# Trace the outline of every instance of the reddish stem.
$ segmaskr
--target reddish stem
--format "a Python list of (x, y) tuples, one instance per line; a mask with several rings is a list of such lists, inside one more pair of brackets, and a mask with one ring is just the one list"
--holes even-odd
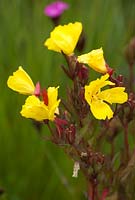
[(93, 177), (92, 181), (88, 184), (88, 200), (95, 200), (95, 199), (97, 195), (97, 179)]
[(95, 195), (96, 189), (94, 184), (93, 183), (92, 191), (92, 195), (91, 200), (95, 200)]
[(126, 159), (129, 160), (129, 148), (128, 135), (128, 124), (125, 124), (124, 127), (124, 141), (126, 153)]
[(130, 91), (133, 91), (133, 87), (134, 83), (133, 84), (134, 80), (134, 76), (133, 69), (133, 64), (130, 64), (129, 67), (129, 83)]

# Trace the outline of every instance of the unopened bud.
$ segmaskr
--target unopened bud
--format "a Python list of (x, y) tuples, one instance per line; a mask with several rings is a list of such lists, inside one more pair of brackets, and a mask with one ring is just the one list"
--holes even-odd
[(106, 63), (105, 65), (106, 67), (106, 72), (111, 76), (113, 74), (114, 70)]
[(69, 143), (69, 144), (73, 144), (75, 141), (76, 128), (75, 128), (74, 124), (71, 124), (68, 128), (67, 127), (65, 131), (66, 133), (66, 137)]
[(120, 80), (118, 81), (123, 82), (123, 75), (118, 75), (117, 80)]
[(129, 95), (128, 102), (131, 108), (134, 109), (135, 107), (135, 94), (134, 93), (130, 93)]
[(88, 67), (87, 67), (84, 65), (82, 65), (78, 73), (78, 76), (81, 81), (83, 80), (87, 80), (89, 76), (89, 71)]

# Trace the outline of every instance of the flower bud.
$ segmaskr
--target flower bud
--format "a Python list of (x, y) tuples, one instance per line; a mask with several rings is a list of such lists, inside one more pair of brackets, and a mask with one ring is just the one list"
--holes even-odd
[(87, 82), (89, 75), (89, 69), (84, 65), (83, 64), (80, 68), (79, 73), (78, 71), (78, 76), (81, 81), (86, 80)]
[(65, 133), (66, 131), (66, 137), (69, 143), (69, 144), (73, 144), (75, 141), (75, 139), (76, 129), (74, 124), (70, 124), (70, 125), (67, 129), (66, 127)]

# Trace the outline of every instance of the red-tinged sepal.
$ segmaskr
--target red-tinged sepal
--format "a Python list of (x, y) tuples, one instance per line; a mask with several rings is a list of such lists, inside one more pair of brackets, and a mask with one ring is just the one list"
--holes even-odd
[(61, 138), (62, 136), (63, 131), (64, 133), (64, 128), (67, 124), (68, 126), (68, 124), (67, 120), (58, 118), (57, 116), (54, 121), (55, 123), (57, 132), (59, 137)]
[(111, 77), (114, 71), (114, 69), (110, 68), (110, 67), (106, 62), (106, 66), (107, 72)]
[(41, 89), (40, 84), (41, 83), (37, 82), (35, 88), (34, 95), (38, 97), (40, 96)]
[(45, 105), (48, 106), (48, 96), (47, 91), (48, 90), (44, 89), (42, 91), (42, 97)]
[(74, 124), (70, 124), (69, 127), (67, 127), (65, 131), (66, 133), (66, 137), (68, 141), (69, 144), (74, 144), (75, 141), (76, 129)]

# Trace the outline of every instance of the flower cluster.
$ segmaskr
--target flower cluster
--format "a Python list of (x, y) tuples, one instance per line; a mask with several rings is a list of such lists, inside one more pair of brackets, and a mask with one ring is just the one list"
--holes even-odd
[[(66, 151), (75, 162), (73, 174), (73, 177), (77, 177), (80, 168), (89, 181), (93, 190), (98, 185), (93, 181), (97, 181), (98, 175), (102, 169), (107, 170), (108, 165), (106, 163), (105, 157), (100, 150), (100, 146), (97, 142), (101, 140), (96, 137), (97, 141), (94, 147), (92, 146), (92, 142), (89, 142), (88, 137), (92, 137), (92, 130), (94, 126), (92, 126), (95, 120), (92, 116), (101, 121), (106, 131), (110, 128), (110, 132), (112, 133), (112, 138), (115, 138), (117, 128), (113, 125), (113, 121), (119, 119), (123, 127), (128, 120), (130, 118), (128, 117), (132, 109), (125, 115), (122, 115), (127, 107), (127, 105), (130, 105), (134, 102), (128, 98), (128, 93), (124, 90), (126, 90), (122, 76), (115, 77), (113, 74), (113, 69), (106, 63), (102, 47), (98, 49), (93, 50), (88, 53), (82, 55), (76, 56), (75, 51), (78, 41), (82, 32), (82, 23), (78, 22), (56, 26), (50, 34), (50, 37), (43, 43), (47, 48), (63, 55), (67, 63), (66, 67), (62, 65), (62, 68), (67, 77), (71, 80), (73, 84), (71, 88), (67, 88), (66, 101), (58, 99), (58, 90), (59, 86), (55, 87), (50, 87), (47, 89), (40, 89), (39, 81), (35, 86), (28, 74), (21, 67), (9, 77), (7, 83), (9, 88), (20, 93), (28, 96), (20, 112), (23, 117), (30, 118), (39, 122), (45, 122), (48, 126), (51, 133), (51, 141), (58, 145), (69, 145), (70, 151)], [(89, 77), (90, 70), (95, 70), (100, 77), (95, 80), (89, 81)], [(129, 160), (129, 151), (127, 142), (127, 138), (125, 138), (126, 152), (126, 160)], [(50, 122), (51, 120), (54, 126), (50, 127)], [(102, 138), (102, 133), (100, 133), (98, 138)], [(107, 190), (102, 187), (103, 193)], [(105, 179), (101, 178), (103, 183), (105, 183)], [(92, 167), (92, 171), (88, 170)], [(110, 184), (108, 176), (108, 183)], [(91, 200), (92, 194), (90, 193)], [(97, 148), (93, 148), (96, 146), (97, 144)], [(109, 192), (107, 191), (106, 196)]]
[[(13, 73), (13, 75), (9, 77), (8, 82), (7, 80), (8, 87), (15, 91), (19, 92), (20, 94), (29, 95), (25, 103), (22, 107), (21, 114), (23, 117), (30, 118), (38, 121), (51, 120), (53, 121), (55, 117), (55, 113), (56, 115), (58, 112), (58, 108), (60, 101), (61, 100), (57, 100), (58, 92), (58, 87), (50, 87), (46, 90), (47, 89), (43, 89), (41, 92), (40, 85), (38, 82), (35, 87), (31, 79), (21, 66), (20, 66), (17, 71)], [(40, 96), (42, 99), (41, 101), (39, 98)]]
[[(82, 55), (77, 57), (76, 62), (87, 64), (96, 71), (107, 75), (103, 76), (102, 76), (100, 80), (98, 79), (90, 83), (89, 86), (85, 86), (85, 98), (88, 103), (93, 114), (97, 119), (106, 119), (107, 116), (109, 119), (113, 117), (113, 113), (108, 104), (104, 103), (104, 101), (105, 101), (111, 104), (114, 103), (119, 103), (121, 104), (127, 101), (127, 93), (124, 92), (125, 88), (123, 87), (117, 87), (110, 89), (105, 90), (104, 92), (100, 92), (101, 88), (107, 85), (116, 85), (110, 81), (106, 81), (109, 77), (109, 73), (113, 71), (108, 67), (108, 66), (105, 61), (102, 48), (99, 49), (93, 50), (87, 54)], [(61, 26), (61, 25), (56, 27), (51, 33), (51, 34), (50, 38), (45, 41), (45, 46), (47, 46), (49, 50), (51, 50), (62, 53), (66, 54), (68, 56), (72, 55), (73, 53), (82, 30), (82, 24), (79, 22), (75, 22), (74, 24), (70, 23), (67, 25)]]
[[(103, 51), (101, 47), (100, 49), (92, 50), (90, 53), (79, 56), (76, 60), (76, 62), (87, 64), (96, 71), (107, 74), (101, 77), (101, 78), (91, 82), (84, 87), (85, 93), (84, 97), (87, 102), (90, 106), (91, 111), (95, 117), (95, 118), (100, 119), (104, 119), (108, 118), (109, 119), (113, 117), (113, 112), (110, 108), (108, 104), (117, 103), (121, 104), (127, 101), (127, 93), (124, 92), (125, 88), (123, 87), (115, 87), (115, 83), (106, 80), (109, 78), (109, 72), (105, 60), (103, 56)], [(35, 120), (40, 121), (47, 119), (54, 120), (54, 114), (60, 102), (57, 98), (58, 88), (50, 87), (44, 95), (42, 92), (42, 97), (46, 96), (47, 101), (40, 101), (37, 97), (37, 86), (36, 89), (31, 79), (25, 71), (20, 67), (13, 75), (9, 77), (8, 82), (8, 86), (12, 89), (22, 94), (27, 94), (32, 95), (26, 99), (26, 102), (21, 111), (22, 116), (35, 119)], [(55, 28), (51, 33), (50, 38), (47, 39), (44, 44), (46, 46), (51, 50), (62, 53), (70, 58), (73, 53), (80, 36), (82, 29), (82, 25), (79, 21), (74, 23), (70, 23), (67, 25), (62, 26), (60, 25)], [(104, 91), (100, 89), (108, 85), (112, 85), (115, 88), (108, 89)]]

